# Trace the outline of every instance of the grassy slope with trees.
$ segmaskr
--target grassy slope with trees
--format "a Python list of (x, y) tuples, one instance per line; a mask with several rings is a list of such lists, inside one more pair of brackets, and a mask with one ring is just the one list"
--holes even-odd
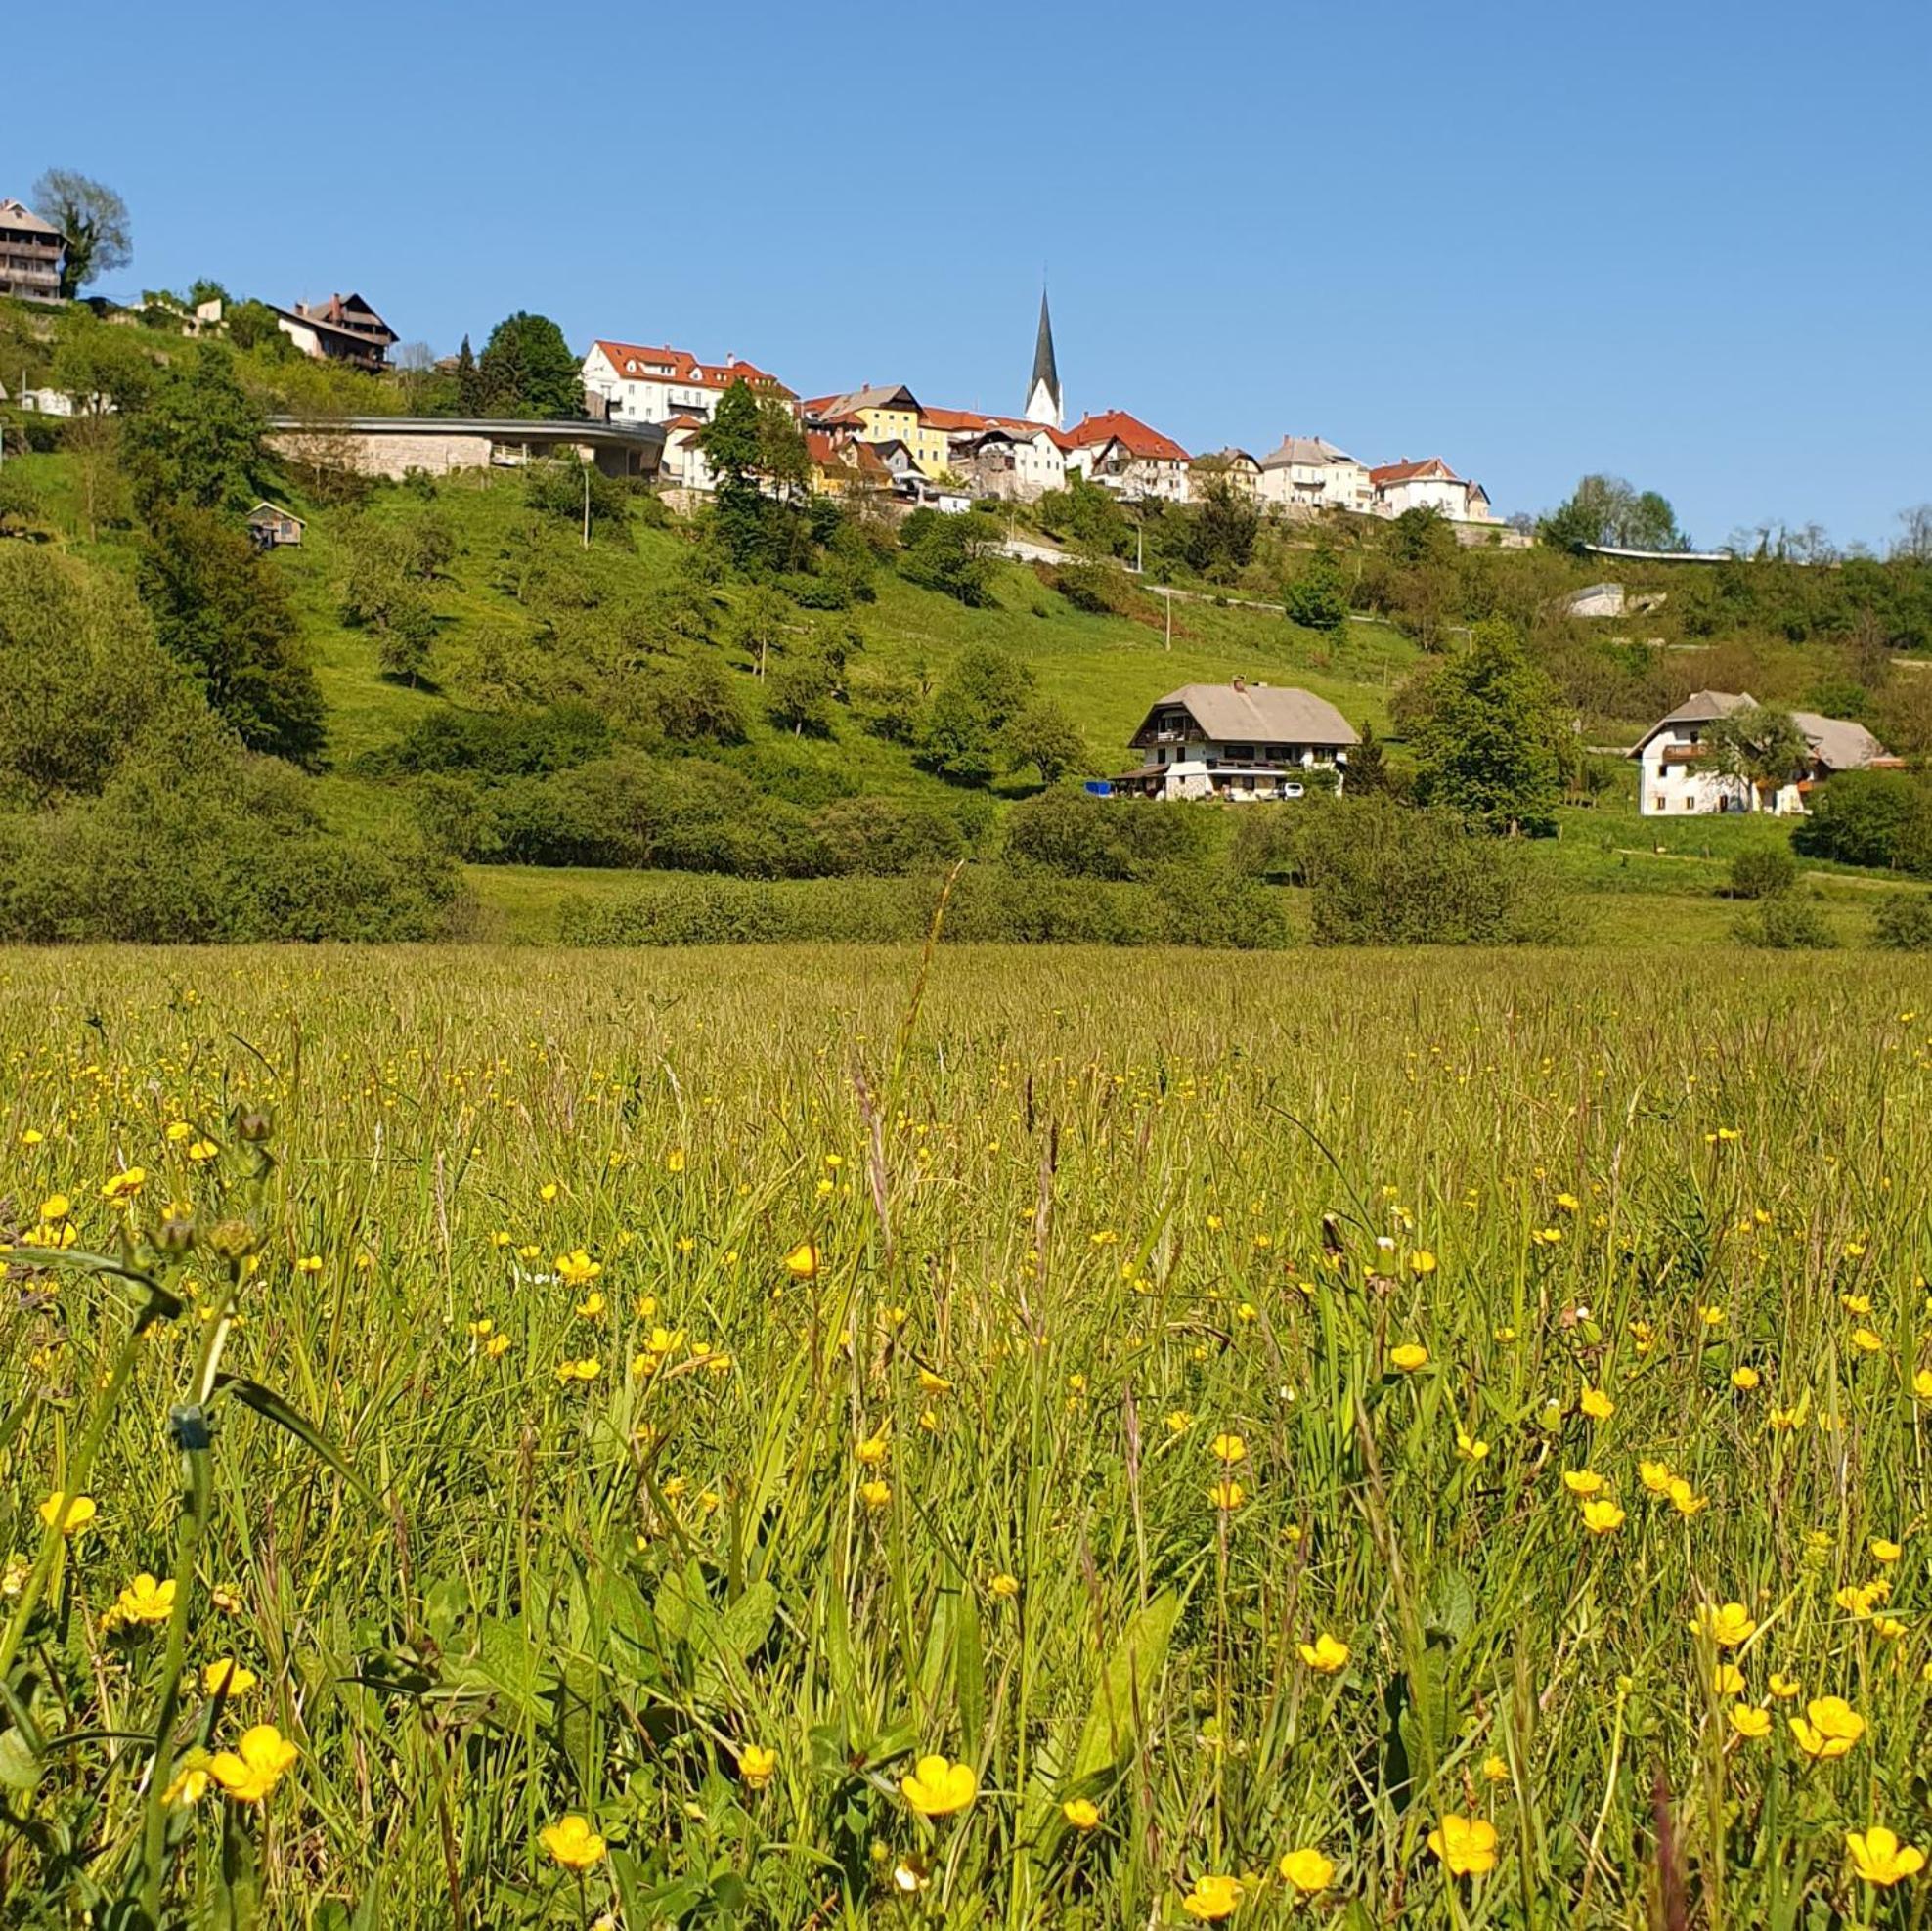
[[(115, 415), (16, 425), (44, 448), (6, 466), (0, 527), (137, 592), (159, 640), (245, 745), (307, 769), (292, 795), (324, 827), (382, 846), (418, 837), (463, 859), (487, 929), (549, 937), (562, 904), (619, 899), (656, 853), (759, 877), (902, 868), (1001, 844), (1000, 819), (1047, 779), (1114, 770), (1147, 703), (1172, 684), (1236, 676), (1307, 685), (1393, 743), (1389, 782), (1456, 812), (1490, 829), (1560, 830), (1527, 846), (1527, 872), (1597, 900), (1596, 937), (1639, 942), (1725, 937), (1736, 912), (1718, 898), (1737, 855), (1787, 844), (1786, 828), (1760, 822), (1638, 820), (1630, 768), (1581, 746), (1623, 742), (1690, 689), (1711, 684), (1864, 718), (1909, 754), (1932, 745), (1932, 683), (1912, 657), (1932, 632), (1932, 573), (1920, 554), (1822, 570), (1774, 553), (1713, 570), (1660, 563), (1617, 570), (1634, 596), (1660, 592), (1657, 606), (1607, 625), (1569, 618), (1563, 599), (1604, 567), (1559, 549), (1467, 549), (1431, 518), (1304, 529), (1264, 524), (1216, 486), (1197, 509), (1132, 523), (1110, 500), (1078, 488), (1000, 518), (914, 518), (901, 528), (761, 496), (754, 475), (799, 471), (792, 431), (738, 391), (712, 456), (728, 476), (716, 509), (692, 524), (593, 476), (593, 543), (579, 548), (582, 477), (555, 470), (365, 489), (328, 464), (329, 419), (383, 408), (551, 410), (559, 338), (542, 317), (512, 316), (452, 376), (418, 369), (384, 383), (293, 360), (273, 332), (220, 345), (0, 306), (0, 351), (30, 379), (124, 399)], [(1814, 842), (1807, 881), (1826, 926), (1848, 934), (1872, 885), (1834, 858), (1924, 871), (1907, 845)], [(1589, 478), (1551, 532), (1680, 541), (1662, 501)], [(309, 517), (306, 545), (258, 560), (244, 554), (238, 513), (260, 489)], [(666, 791), (690, 814), (637, 842), (583, 823), (582, 793), (626, 815)], [(1007, 528), (1056, 538), (1073, 560), (1058, 571), (994, 560), (988, 546)], [(269, 408), (314, 422), (307, 461), (268, 462), (256, 440)], [(1210, 862), (1238, 843), (1230, 813), (1208, 813), (1186, 856)], [(1259, 871), (1306, 887), (1310, 860), (1271, 849)], [(876, 836), (879, 800), (904, 807), (900, 845)], [(1502, 645), (1490, 673), (1456, 669), (1484, 655), (1484, 637)]]

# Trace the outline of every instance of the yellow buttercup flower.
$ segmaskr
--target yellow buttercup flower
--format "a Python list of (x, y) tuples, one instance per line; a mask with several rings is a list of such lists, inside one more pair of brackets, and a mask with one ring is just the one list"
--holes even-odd
[(1303, 1847), (1285, 1853), (1279, 1861), (1278, 1871), (1284, 1883), (1302, 1896), (1313, 1896), (1326, 1889), (1332, 1883), (1336, 1867), (1335, 1863), (1317, 1848)]
[(207, 1665), (203, 1672), (203, 1688), (210, 1696), (221, 1693), (232, 1699), (244, 1694), (255, 1687), (259, 1680), (255, 1672), (231, 1657), (223, 1657)]
[(1210, 1453), (1218, 1460), (1227, 1465), (1235, 1465), (1246, 1459), (1247, 1451), (1244, 1439), (1238, 1434), (1224, 1432), (1216, 1434), (1210, 1445)]
[(1094, 1803), (1084, 1797), (1067, 1800), (1062, 1806), (1062, 1818), (1072, 1828), (1082, 1833), (1090, 1831), (1098, 1826), (1100, 1820), (1100, 1812)]
[(1789, 1729), (1800, 1750), (1816, 1760), (1831, 1760), (1847, 1755), (1865, 1733), (1866, 1722), (1842, 1697), (1828, 1696), (1811, 1700), (1807, 1705), (1806, 1716), (1789, 1718)]
[(1626, 1519), (1626, 1513), (1613, 1499), (1606, 1497), (1595, 1497), (1581, 1503), (1580, 1513), (1585, 1528), (1594, 1535), (1604, 1536), (1614, 1533), (1622, 1527)]
[(989, 1593), (996, 1599), (1011, 1600), (1020, 1594), (1020, 1584), (1017, 1577), (1007, 1572), (996, 1572), (990, 1578), (988, 1585)]
[(1181, 1899), (1181, 1909), (1189, 1916), (1201, 1921), (1219, 1921), (1230, 1917), (1243, 1901), (1243, 1887), (1238, 1878), (1224, 1875), (1204, 1875), (1196, 1878), (1192, 1887)]
[(1802, 1687), (1799, 1681), (1775, 1672), (1768, 1678), (1768, 1687), (1773, 1696), (1781, 1700), (1791, 1700), (1801, 1693)]
[(254, 1725), (242, 1735), (235, 1751), (218, 1752), (208, 1766), (211, 1775), (229, 1796), (239, 1802), (257, 1804), (265, 1800), (285, 1774), (294, 1765), (300, 1755), (295, 1745), (283, 1737), (273, 1724)]
[(591, 1257), (585, 1249), (580, 1248), (568, 1253), (556, 1256), (554, 1264), (556, 1273), (563, 1284), (573, 1289), (586, 1287), (600, 1277), (603, 1270), (601, 1264)]
[(1897, 1563), (1903, 1554), (1902, 1544), (1880, 1537), (1873, 1537), (1868, 1544), (1868, 1550), (1875, 1560), (1887, 1564)]
[(1586, 1386), (1581, 1394), (1580, 1403), (1583, 1414), (1594, 1420), (1607, 1420), (1615, 1413), (1615, 1404), (1602, 1389), (1592, 1386)]
[(1848, 1854), (1856, 1873), (1864, 1882), (1879, 1887), (1889, 1887), (1917, 1874), (1926, 1865), (1925, 1854), (1914, 1846), (1902, 1842), (1889, 1827), (1874, 1824), (1863, 1832), (1848, 1832), (1845, 1839)]
[(540, 1842), (557, 1864), (567, 1869), (580, 1872), (593, 1868), (606, 1858), (605, 1839), (594, 1831), (581, 1815), (571, 1814), (539, 1831)]
[(1398, 1345), (1389, 1351), (1389, 1362), (1398, 1370), (1404, 1373), (1415, 1373), (1427, 1364), (1430, 1357), (1427, 1348), (1419, 1342), (1406, 1342)]
[(1425, 1249), (1415, 1251), (1409, 1255), (1408, 1264), (1410, 1271), (1417, 1276), (1427, 1276), (1436, 1271), (1438, 1263), (1435, 1254), (1430, 1251)]
[(892, 1499), (891, 1485), (883, 1479), (873, 1478), (860, 1484), (858, 1493), (869, 1510), (880, 1511), (889, 1506)]
[(1745, 1677), (1734, 1663), (1725, 1661), (1718, 1664), (1713, 1673), (1712, 1689), (1716, 1694), (1734, 1696), (1742, 1694), (1746, 1687)]
[(778, 1765), (777, 1752), (773, 1749), (754, 1744), (746, 1744), (739, 1753), (738, 1768), (740, 1778), (748, 1788), (756, 1790), (765, 1788), (772, 1779)]
[(1240, 1508), (1246, 1500), (1246, 1491), (1241, 1483), (1229, 1477), (1212, 1485), (1209, 1491), (1209, 1500), (1218, 1511), (1229, 1512)]
[(1497, 1860), (1497, 1831), (1487, 1820), (1452, 1814), (1443, 1818), (1437, 1829), (1428, 1833), (1427, 1846), (1453, 1876), (1482, 1875), (1494, 1869)]
[(96, 1519), (98, 1509), (93, 1497), (83, 1494), (70, 1495), (55, 1490), (40, 1504), (38, 1512), (44, 1523), (51, 1528), (58, 1523), (63, 1534), (71, 1537), (84, 1529)]
[(1347, 1664), (1351, 1653), (1349, 1646), (1326, 1632), (1318, 1634), (1313, 1644), (1302, 1643), (1297, 1646), (1299, 1655), (1306, 1666), (1320, 1674), (1336, 1674)]
[(813, 1244), (807, 1242), (797, 1247), (785, 1256), (784, 1265), (788, 1273), (797, 1280), (811, 1280), (816, 1277), (820, 1264), (819, 1251)]
[(167, 1621), (171, 1615), (176, 1594), (176, 1582), (171, 1578), (159, 1581), (150, 1572), (141, 1572), (120, 1592), (106, 1620), (115, 1626), (126, 1624), (151, 1625)]
[(1586, 1500), (1603, 1494), (1607, 1486), (1604, 1478), (1593, 1470), (1563, 1470), (1562, 1480), (1566, 1489), (1580, 1500)]
[(147, 1177), (146, 1170), (139, 1166), (133, 1166), (111, 1176), (102, 1185), (101, 1196), (103, 1200), (111, 1204), (124, 1202), (135, 1197), (141, 1192)]
[(1456, 1433), (1456, 1453), (1461, 1460), (1476, 1463), (1486, 1458), (1489, 1452), (1489, 1445), (1485, 1440), (1471, 1435), (1467, 1431), (1459, 1428)]
[(1734, 1601), (1718, 1605), (1701, 1603), (1689, 1627), (1692, 1633), (1705, 1638), (1717, 1648), (1740, 1647), (1756, 1632), (1757, 1624), (1743, 1604)]
[(1770, 1711), (1761, 1707), (1739, 1703), (1732, 1706), (1729, 1712), (1729, 1722), (1734, 1733), (1747, 1739), (1761, 1739), (1769, 1734), (1772, 1721)]
[(921, 1817), (931, 1819), (954, 1814), (971, 1805), (978, 1792), (978, 1777), (970, 1763), (948, 1761), (944, 1755), (934, 1754), (920, 1757), (913, 1773), (900, 1778), (900, 1789), (908, 1805)]

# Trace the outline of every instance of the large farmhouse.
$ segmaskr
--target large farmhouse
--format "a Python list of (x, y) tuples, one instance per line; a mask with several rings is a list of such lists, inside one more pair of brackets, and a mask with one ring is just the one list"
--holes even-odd
[(1644, 816), (1764, 811), (1778, 815), (1803, 814), (1811, 787), (1836, 771), (1900, 765), (1863, 724), (1807, 712), (1789, 714), (1808, 743), (1809, 755), (1804, 768), (1782, 783), (1759, 786), (1720, 768), (1711, 737), (1712, 725), (1734, 713), (1754, 708), (1757, 701), (1749, 694), (1704, 690), (1695, 693), (1650, 728), (1630, 754), (1640, 764), (1640, 810)]
[(1188, 684), (1155, 702), (1130, 745), (1144, 754), (1145, 763), (1113, 781), (1119, 792), (1161, 799), (1216, 797), (1241, 801), (1299, 797), (1315, 772), (1339, 790), (1349, 749), (1360, 740), (1336, 707), (1302, 688), (1251, 684), (1237, 678), (1231, 684)]

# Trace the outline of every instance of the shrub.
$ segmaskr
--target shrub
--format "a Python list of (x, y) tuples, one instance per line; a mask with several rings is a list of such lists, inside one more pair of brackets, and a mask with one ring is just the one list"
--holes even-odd
[(1793, 846), (1801, 855), (1855, 865), (1898, 869), (1919, 874), (1932, 873), (1932, 789), (1923, 780), (1900, 771), (1847, 771), (1833, 776), (1811, 796), (1809, 813), (1793, 834)]
[(1874, 916), (1874, 944), (1885, 949), (1907, 951), (1932, 950), (1932, 896), (1918, 893), (1896, 893), (1881, 900)]
[(1313, 935), (1316, 944), (1501, 944), (1553, 943), (1566, 934), (1566, 906), (1530, 876), (1521, 851), (1472, 831), (1454, 813), (1407, 807), (1383, 798), (1342, 799), (1312, 804), (1298, 844), (1300, 868), (1313, 890)]
[(920, 508), (913, 511), (900, 528), (900, 575), (913, 584), (953, 597), (972, 608), (988, 603), (991, 567), (984, 552), (984, 543), (975, 518)]
[(1796, 883), (1797, 865), (1789, 851), (1781, 847), (1760, 847), (1740, 853), (1731, 862), (1727, 892), (1732, 899), (1751, 900), (1775, 898), (1789, 892)]
[(964, 854), (966, 840), (955, 816), (937, 805), (889, 797), (861, 797), (835, 801), (814, 813), (812, 827), (825, 854), (827, 869), (833, 873), (887, 876), (940, 872)]
[(328, 829), (312, 810), (308, 782), (275, 760), (240, 756), (203, 713), (137, 745), (98, 799), (0, 824), (0, 938), (23, 942), (220, 943), (426, 940), (447, 932), (460, 882), (450, 861), (410, 836), (347, 837)]
[(1734, 925), (1734, 936), (1738, 944), (1758, 948), (1777, 949), (1832, 949), (1839, 944), (1821, 911), (1809, 900), (1787, 896), (1765, 900), (1755, 912), (1740, 917)]
[(1208, 813), (1192, 811), (1188, 806), (1128, 799), (1103, 799), (1061, 785), (1014, 807), (1005, 823), (1005, 851), (1012, 859), (1068, 877), (1125, 880), (1147, 876), (1158, 865), (1199, 861), (1213, 828)]
[(1286, 615), (1295, 625), (1321, 632), (1332, 632), (1340, 629), (1346, 620), (1347, 604), (1339, 570), (1331, 556), (1318, 553), (1298, 576), (1287, 583), (1284, 598)]
[(1193, 946), (1235, 949), (1281, 949), (1290, 943), (1289, 917), (1280, 894), (1231, 866), (1168, 863), (1156, 868), (1151, 885), (1152, 900), (1160, 934), (1168, 943)]
[(1050, 581), (1059, 594), (1076, 609), (1090, 614), (1123, 614), (1132, 604), (1131, 587), (1123, 571), (1110, 562), (1091, 561), (1065, 564)]
[(421, 719), (396, 743), (360, 761), (362, 768), (375, 774), (469, 771), (496, 778), (560, 770), (606, 754), (609, 746), (609, 728), (602, 717), (589, 705), (561, 705), (545, 710), (485, 713), (441, 709)]

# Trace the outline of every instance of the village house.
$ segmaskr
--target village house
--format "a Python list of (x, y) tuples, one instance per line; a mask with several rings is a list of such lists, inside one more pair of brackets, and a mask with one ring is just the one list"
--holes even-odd
[(1348, 752), (1360, 739), (1336, 707), (1304, 689), (1235, 680), (1230, 684), (1187, 684), (1156, 701), (1130, 744), (1145, 756), (1142, 765), (1112, 781), (1118, 792), (1159, 799), (1218, 798), (1240, 802), (1301, 797), (1312, 783), (1341, 789)]
[(813, 494), (844, 499), (869, 494), (886, 494), (892, 489), (894, 479), (872, 445), (856, 439), (841, 439), (825, 431), (806, 431), (805, 442), (811, 467), (810, 488)]
[(51, 303), (61, 301), (61, 275), (66, 241), (63, 233), (17, 199), (0, 199), (0, 297)]
[(266, 501), (261, 501), (248, 512), (245, 521), (250, 540), (261, 549), (301, 546), (305, 533), (305, 522), (291, 512)]
[(1494, 520), (1488, 498), (1481, 485), (1459, 478), (1443, 459), (1433, 458), (1412, 462), (1408, 459), (1370, 470), (1374, 512), (1391, 519), (1413, 508), (1431, 508), (1455, 522), (1485, 522)]
[(921, 411), (923, 422), (947, 436), (947, 468), (967, 485), (974, 496), (1032, 502), (1046, 491), (1064, 487), (1067, 467), (1062, 436), (1052, 426), (1027, 418), (988, 415), (981, 412), (928, 408)]
[(1197, 493), (1208, 481), (1223, 477), (1235, 492), (1250, 499), (1257, 498), (1261, 463), (1251, 455), (1238, 448), (1230, 447), (1194, 458), (1190, 474), (1190, 490)]
[(1261, 504), (1291, 510), (1339, 509), (1370, 514), (1375, 506), (1375, 493), (1368, 467), (1341, 450), (1320, 438), (1286, 435), (1280, 445), (1260, 461), (1256, 493)]
[(400, 337), (360, 294), (336, 294), (328, 303), (314, 306), (298, 303), (292, 309), (274, 308), (278, 326), (304, 355), (316, 360), (342, 361), (375, 373), (384, 367), (387, 352)]
[(1116, 410), (1085, 417), (1065, 435), (1067, 469), (1128, 500), (1158, 499), (1181, 504), (1188, 500), (1191, 458), (1181, 446), (1123, 411)]
[(731, 354), (721, 364), (704, 364), (686, 351), (670, 347), (649, 347), (598, 339), (587, 354), (581, 370), (589, 412), (595, 417), (617, 422), (668, 425), (675, 417), (687, 417), (708, 423), (726, 388), (734, 381), (746, 382), (761, 398), (770, 396), (795, 405), (796, 394), (768, 373)]
[(903, 445), (922, 475), (935, 479), (946, 473), (948, 455), (947, 431), (922, 419), (925, 413), (912, 393), (904, 385), (863, 387), (855, 391), (808, 400), (801, 407), (807, 428), (842, 431), (881, 449), (895, 441)]
[(1789, 714), (1807, 742), (1808, 756), (1803, 769), (1783, 782), (1760, 786), (1719, 768), (1711, 729), (1720, 720), (1757, 705), (1750, 693), (1697, 691), (1649, 729), (1629, 754), (1640, 766), (1640, 812), (1644, 816), (1762, 811), (1778, 815), (1805, 814), (1808, 792), (1835, 771), (1902, 767), (1862, 724), (1807, 712)]

